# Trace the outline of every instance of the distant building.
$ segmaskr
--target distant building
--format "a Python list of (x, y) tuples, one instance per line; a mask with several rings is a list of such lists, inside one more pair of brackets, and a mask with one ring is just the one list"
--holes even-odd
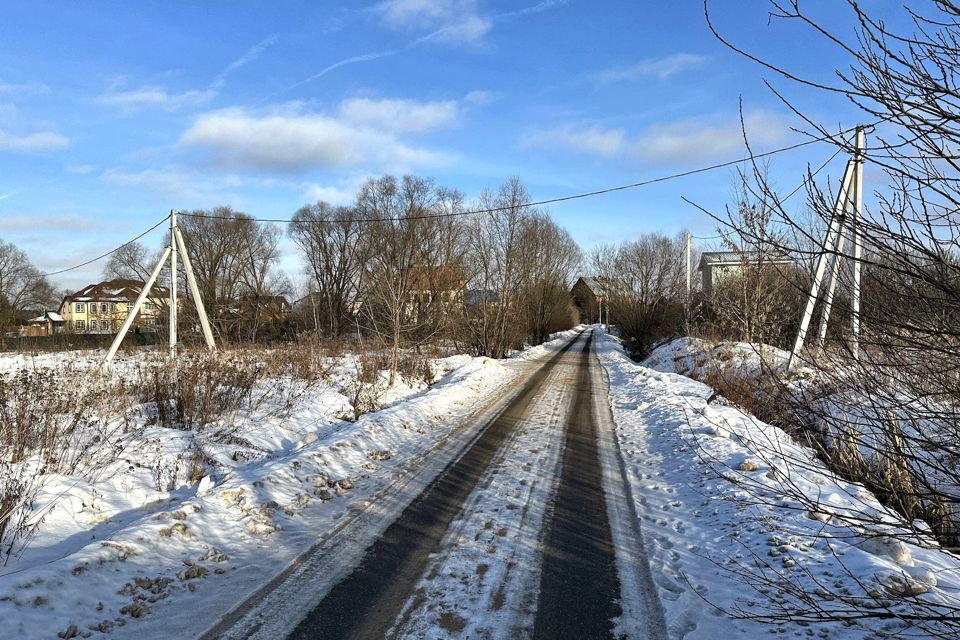
[[(591, 324), (599, 321), (600, 305), (608, 303), (611, 284), (606, 277), (580, 277), (573, 286), (570, 293), (579, 312), (581, 322)], [(604, 318), (607, 314), (606, 307), (604, 307)]]
[(725, 251), (721, 252), (703, 252), (697, 269), (701, 273), (703, 291), (708, 295), (725, 280), (736, 277), (742, 274), (746, 266), (753, 265), (764, 264), (766, 266), (774, 266), (793, 265), (794, 261), (788, 257), (767, 255), (763, 256), (758, 252), (754, 251), (737, 252), (733, 251)]
[(292, 311), (292, 306), (286, 297), (277, 295), (261, 295), (250, 294), (241, 296), (236, 312), (242, 317), (256, 316), (261, 320), (272, 320), (279, 321), (286, 320)]
[(28, 320), (26, 325), (20, 328), (20, 335), (32, 337), (56, 335), (63, 332), (66, 324), (66, 322), (60, 314), (52, 311), (45, 311), (41, 316)]
[[(89, 285), (65, 297), (60, 305), (59, 314), (64, 321), (63, 330), (71, 333), (103, 334), (116, 333), (128, 316), (145, 285), (142, 281), (123, 279), (115, 279)], [(144, 331), (156, 331), (162, 320), (161, 310), (165, 308), (169, 293), (169, 288), (154, 285), (133, 326)]]
[(457, 266), (435, 266), (419, 265), (410, 268), (407, 272), (408, 290), (408, 298), (404, 306), (405, 316), (418, 320), (422, 318), (427, 309), (438, 309), (445, 313), (463, 305), (466, 291), (467, 279), (462, 269)]

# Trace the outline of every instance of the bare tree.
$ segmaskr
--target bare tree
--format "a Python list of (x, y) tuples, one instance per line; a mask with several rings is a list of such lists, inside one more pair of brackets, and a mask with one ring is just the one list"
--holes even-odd
[[(105, 280), (116, 279), (128, 279), (146, 282), (149, 278), (159, 258), (159, 251), (152, 254), (147, 247), (137, 241), (122, 246), (111, 255), (104, 269), (103, 276)], [(168, 276), (167, 272), (161, 272), (161, 281), (167, 281)]]
[(753, 183), (753, 172), (738, 171), (733, 206), (728, 206), (722, 228), (724, 248), (735, 256), (739, 264), (732, 274), (714, 283), (709, 299), (705, 301), (711, 332), (717, 335), (747, 342), (761, 342), (783, 347), (789, 347), (797, 329), (807, 281), (793, 263), (793, 258), (797, 253), (786, 228), (776, 220), (776, 194), (772, 192), (768, 178), (768, 166), (757, 167), (759, 186)]
[(522, 306), (529, 339), (536, 344), (548, 340), (551, 333), (573, 326), (575, 313), (570, 291), (575, 272), (582, 260), (582, 255), (579, 247), (567, 231), (561, 228), (545, 214), (537, 212), (526, 217), (520, 241), (521, 247)]
[(263, 299), (272, 295), (274, 269), (278, 256), (277, 246), (281, 232), (276, 226), (257, 222), (248, 215), (226, 207), (218, 207), (208, 212), (201, 210), (180, 217), (179, 224), (189, 251), (198, 287), (214, 325), (222, 337), (255, 337), (263, 319)]
[(629, 341), (631, 348), (640, 354), (646, 354), (654, 342), (677, 332), (682, 327), (685, 280), (685, 247), (683, 237), (670, 238), (660, 234), (643, 234), (636, 240), (622, 243), (611, 263), (604, 265), (608, 270), (603, 274), (609, 286), (608, 292), (611, 318), (620, 327), (621, 335)]
[(358, 307), (361, 280), (360, 275), (365, 259), (365, 245), (362, 241), (362, 225), (357, 220), (357, 209), (350, 207), (335, 207), (325, 202), (319, 202), (313, 205), (303, 207), (297, 211), (289, 228), (289, 234), (301, 248), (313, 288), (310, 295), (319, 302), (317, 322), (322, 321), (329, 336), (338, 337), (350, 328)]
[(0, 240), (0, 326), (7, 326), (19, 319), (22, 312), (45, 307), (54, 303), (55, 293), (48, 281), (31, 262), (25, 252), (11, 243)]
[(519, 295), (522, 279), (520, 264), (521, 260), (523, 227), (531, 197), (519, 178), (513, 177), (502, 185), (495, 196), (489, 192), (482, 193), (477, 204), (479, 209), (497, 209), (493, 213), (472, 219), (467, 231), (471, 286), (476, 293), (476, 300), (472, 300), (467, 316), (475, 350), (478, 354), (496, 358), (502, 357), (526, 338), (525, 331), (514, 321), (519, 302)]
[(366, 261), (363, 271), (364, 315), (369, 328), (382, 338), (390, 350), (390, 385), (394, 384), (398, 368), (401, 345), (425, 328), (431, 319), (415, 312), (415, 296), (418, 268), (437, 266), (437, 224), (431, 218), (436, 200), (432, 181), (414, 176), (404, 176), (400, 181), (390, 175), (366, 182), (357, 197), (357, 209), (362, 217), (373, 220), (365, 229)]
[[(849, 331), (836, 332), (825, 353), (811, 350), (801, 356), (816, 373), (814, 381), (798, 387), (789, 379), (761, 390), (765, 397), (776, 400), (774, 414), (781, 425), (806, 439), (838, 474), (866, 485), (902, 518), (896, 530), (865, 505), (858, 525), (867, 533), (885, 530), (905, 541), (930, 540), (926, 527), (940, 543), (951, 547), (960, 544), (960, 410), (960, 261), (956, 258), (960, 236), (960, 164), (957, 159), (960, 132), (960, 5), (948, 0), (915, 1), (900, 8), (904, 21), (879, 19), (876, 5), (847, 0), (852, 29), (843, 32), (843, 21), (820, 22), (797, 0), (770, 0), (772, 21), (785, 20), (834, 45), (845, 59), (831, 84), (815, 81), (728, 44), (783, 77), (826, 95), (836, 95), (858, 106), (871, 135), (863, 159), (886, 176), (875, 192), (875, 204), (861, 211), (857, 226), (864, 249), (858, 263), (848, 250), (844, 260), (862, 270), (864, 298), (859, 317), (862, 329), (858, 354), (849, 347)], [(866, 619), (877, 615), (909, 620), (916, 630), (933, 637), (956, 637), (960, 627), (958, 606), (883, 589), (852, 599), (827, 589), (826, 595), (847, 607), (838, 614), (822, 596), (816, 603), (784, 585), (788, 605), (763, 617), (771, 621), (803, 618), (809, 622)], [(775, 222), (801, 237), (809, 234), (797, 216), (785, 208), (759, 170), (753, 171), (758, 190), (769, 196)], [(851, 131), (835, 132), (793, 105), (782, 89), (778, 94), (816, 136), (832, 141), (840, 151), (853, 154)], [(808, 176), (808, 201), (822, 230), (834, 216), (833, 199)], [(854, 268), (839, 270), (839, 290), (850, 292)], [(800, 262), (812, 263), (822, 251), (799, 248)], [(785, 485), (784, 491), (797, 498), (800, 493)]]

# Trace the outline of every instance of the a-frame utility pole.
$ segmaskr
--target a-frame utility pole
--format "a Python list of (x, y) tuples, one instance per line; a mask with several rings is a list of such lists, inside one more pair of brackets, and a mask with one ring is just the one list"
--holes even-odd
[(177, 224), (177, 210), (172, 210), (170, 216), (170, 241), (157, 263), (149, 279), (145, 284), (132, 309), (128, 309), (127, 317), (104, 359), (103, 364), (111, 362), (135, 319), (143, 307), (168, 257), (170, 258), (171, 283), (169, 297), (169, 353), (172, 358), (176, 356), (177, 344), (178, 301), (177, 296), (178, 268), (178, 256), (182, 257), (184, 269), (193, 301), (199, 317), (205, 342), (209, 350), (214, 351), (216, 347), (206, 312), (193, 271), (187, 248)]
[(845, 234), (850, 233), (853, 250), (852, 261), (853, 280), (851, 295), (852, 314), (851, 321), (851, 350), (855, 359), (859, 356), (862, 243), (860, 229), (860, 221), (862, 214), (862, 181), (865, 141), (864, 126), (858, 126), (856, 130), (855, 150), (854, 157), (848, 160), (827, 233), (824, 239), (807, 302), (792, 352), (788, 361), (788, 369), (792, 366), (804, 345), (816, 303), (820, 298), (820, 292), (829, 268), (829, 286), (824, 300), (817, 340), (818, 347), (823, 345), (830, 316), (836, 284), (840, 274), (840, 261), (844, 254)]

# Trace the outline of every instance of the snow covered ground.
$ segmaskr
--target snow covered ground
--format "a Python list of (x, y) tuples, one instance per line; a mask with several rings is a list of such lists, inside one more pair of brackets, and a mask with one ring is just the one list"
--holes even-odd
[[(213, 437), (219, 430), (182, 431), (139, 422), (100, 444), (118, 453), (87, 474), (48, 478), (35, 506), (46, 517), (27, 550), (0, 569), (0, 611), (5, 637), (187, 638), (202, 634), (223, 615), (300, 561), (306, 551), (338, 538), (355, 539), (319, 566), (333, 581), (364, 547), (363, 536), (375, 536), (444, 462), (441, 454), (472, 438), (465, 418), (480, 409), (496, 411), (491, 399), (574, 334), (568, 331), (550, 344), (525, 351), (509, 363), (459, 356), (434, 362), (438, 378), (432, 386), (401, 384), (379, 399), (386, 408), (349, 422), (350, 400), (344, 393), (355, 368), (345, 361), (324, 384), (301, 389), (294, 407), (285, 413), (264, 401), (255, 411), (229, 416), (230, 438)], [(641, 534), (642, 541), (617, 550), (626, 612), (617, 627), (629, 637), (646, 637), (644, 611), (627, 602), (653, 585), (671, 638), (764, 637), (771, 635), (832, 638), (908, 637), (917, 630), (901, 619), (919, 603), (935, 613), (938, 604), (960, 606), (960, 561), (926, 536), (911, 533), (864, 488), (837, 478), (783, 432), (711, 399), (712, 389), (685, 377), (637, 365), (624, 354), (616, 340), (598, 331), (593, 344), (609, 387), (610, 422), (600, 432), (606, 487), (617, 544)], [(549, 497), (554, 490), (567, 399), (559, 367), (536, 401), (527, 428), (518, 430), (501, 450), (425, 572), (394, 631), (405, 637), (505, 636), (503, 630), (528, 628), (536, 606), (540, 535)], [(772, 617), (815, 607), (844, 619), (857, 609), (874, 616), (811, 626), (802, 620), (769, 624), (734, 618), (728, 612)], [(219, 470), (194, 483), (183, 469), (169, 468), (199, 438)], [(661, 349), (650, 363), (662, 369), (699, 366), (696, 344), (680, 343)], [(64, 365), (61, 355), (0, 358), (0, 372)], [(95, 355), (73, 357), (70, 367), (94, 371)], [(137, 363), (123, 360), (112, 375), (126, 376)], [(869, 509), (880, 524), (864, 524), (864, 509)], [(646, 551), (650, 573), (637, 562)]]
[[(462, 418), (512, 380), (517, 372), (489, 359), (458, 356), (433, 362), (438, 380), (431, 386), (398, 384), (378, 399), (388, 407), (352, 422), (342, 419), (353, 412), (344, 390), (352, 369), (347, 364), (334, 371), (330, 382), (302, 390), (291, 410), (282, 412), (267, 401), (251, 412), (230, 417), (229, 429), (180, 430), (140, 424), (131, 429), (113, 429), (104, 447), (115, 447), (117, 455), (77, 476), (48, 476), (34, 507), (45, 518), (25, 551), (0, 568), (0, 617), (4, 622), (4, 637), (31, 638), (108, 636), (147, 638), (194, 637), (206, 629), (224, 612), (282, 571), (298, 554), (363, 511), (372, 509), (379, 496), (411, 468), (420, 467), (436, 448), (456, 434)], [(0, 370), (12, 372), (69, 366), (96, 372), (97, 355), (53, 355), (0, 357)], [(181, 468), (184, 452), (199, 437), (205, 454), (216, 460), (219, 471), (193, 483)], [(124, 377), (137, 364), (132, 357), (118, 363), (113, 376)]]
[[(960, 559), (940, 549), (928, 536), (916, 536), (862, 487), (837, 478), (780, 430), (760, 422), (736, 408), (709, 402), (713, 389), (680, 375), (657, 371), (631, 362), (614, 338), (595, 339), (596, 350), (610, 382), (610, 401), (619, 445), (642, 524), (645, 546), (672, 638), (763, 637), (775, 632), (778, 636), (840, 638), (928, 636), (906, 621), (917, 605), (934, 618), (939, 605), (960, 606)], [(698, 346), (678, 341), (652, 356), (646, 363), (670, 371), (708, 365), (708, 358), (694, 363)], [(730, 617), (720, 611), (795, 619), (771, 626)], [(810, 625), (807, 621), (819, 616), (802, 614), (816, 609), (837, 616), (838, 622)], [(881, 524), (868, 524), (861, 519), (868, 508)], [(733, 349), (733, 357), (751, 358), (743, 349)], [(773, 354), (770, 362), (778, 363), (782, 354)]]

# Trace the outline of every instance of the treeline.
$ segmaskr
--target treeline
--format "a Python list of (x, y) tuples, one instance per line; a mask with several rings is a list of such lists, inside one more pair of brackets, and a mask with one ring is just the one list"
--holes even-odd
[[(444, 340), (479, 356), (502, 357), (525, 342), (540, 343), (553, 332), (574, 325), (578, 319), (568, 291), (582, 260), (577, 243), (541, 209), (531, 206), (532, 197), (518, 178), (508, 180), (495, 191), (484, 191), (475, 202), (467, 202), (462, 192), (437, 185), (432, 179), (409, 175), (372, 178), (360, 187), (354, 203), (342, 207), (321, 201), (298, 209), (286, 230), (227, 207), (187, 212), (177, 217), (209, 316), (221, 340), (253, 340), (286, 337), (309, 330), (321, 338), (373, 339), (389, 348), (394, 373), (399, 349)], [(133, 243), (112, 255), (104, 276), (146, 279), (157, 257), (141, 244)], [(305, 296), (293, 296), (294, 286), (278, 267), (284, 232), (297, 246), (305, 270)], [(298, 299), (291, 315), (278, 308), (279, 295)], [(184, 322), (191, 325), (188, 307)]]
[[(364, 183), (354, 205), (335, 207), (322, 202), (298, 210), (288, 232), (301, 249), (307, 268), (313, 303), (310, 307), (314, 329), (334, 338), (357, 331), (378, 337), (391, 348), (394, 371), (398, 349), (404, 345), (418, 345), (437, 338), (450, 339), (475, 354), (499, 358), (525, 341), (542, 342), (551, 332), (572, 326), (577, 318), (569, 294), (569, 285), (581, 261), (581, 252), (569, 233), (553, 222), (547, 213), (530, 206), (531, 196), (518, 178), (508, 180), (495, 192), (483, 192), (477, 201), (467, 205), (461, 192), (436, 186), (432, 180), (411, 176), (387, 176)], [(469, 210), (482, 210), (486, 213), (460, 215)]]

